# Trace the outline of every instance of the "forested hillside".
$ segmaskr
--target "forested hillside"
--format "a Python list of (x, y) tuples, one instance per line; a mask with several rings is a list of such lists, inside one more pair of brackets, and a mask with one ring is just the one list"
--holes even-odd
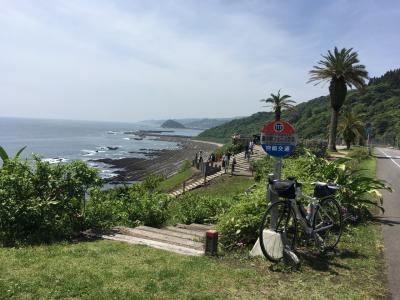
[[(366, 122), (371, 122), (373, 130), (373, 136), (377, 142), (397, 144), (400, 139), (400, 68), (386, 73), (382, 77), (371, 78), (369, 84), (362, 90), (355, 90), (349, 91), (342, 112), (351, 109), (356, 113), (361, 115), (362, 120)], [(285, 112), (282, 117), (294, 124), (301, 138), (327, 138), (330, 111), (329, 96), (323, 96), (298, 104), (295, 112)], [(264, 123), (273, 119), (274, 116), (272, 112), (259, 112), (247, 117), (233, 120), (225, 124), (204, 131), (199, 137), (210, 140), (228, 141), (231, 136), (236, 133), (244, 135), (249, 135), (259, 133)], [(291, 96), (295, 99), (295, 94)]]

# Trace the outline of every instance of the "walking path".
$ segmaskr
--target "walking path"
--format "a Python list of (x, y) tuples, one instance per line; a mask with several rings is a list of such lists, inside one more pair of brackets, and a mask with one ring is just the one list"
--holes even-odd
[[(135, 244), (141, 244), (160, 249), (185, 255), (196, 256), (204, 255), (204, 248), (205, 232), (213, 227), (210, 225), (190, 224), (190, 225), (179, 224), (173, 227), (169, 226), (162, 229), (145, 226), (140, 226), (135, 228), (121, 227), (115, 228), (112, 234), (106, 234), (91, 232), (86, 232), (87, 235), (109, 240), (113, 240)], [(252, 176), (250, 169), (250, 162), (264, 157), (265, 153), (260, 146), (255, 146), (253, 154), (249, 160), (244, 158), (244, 152), (235, 155), (237, 161), (233, 175)], [(204, 177), (188, 184), (185, 188), (185, 192), (203, 185), (204, 183)], [(212, 175), (206, 177), (206, 183), (226, 173), (225, 169)], [(184, 193), (183, 189), (181, 188), (169, 194), (176, 197)]]
[[(257, 145), (254, 148), (253, 154), (249, 160), (244, 158), (244, 152), (235, 155), (236, 161), (235, 170), (233, 175), (246, 176), (252, 176), (252, 173), (250, 169), (250, 162), (256, 160), (263, 158), (266, 155), (261, 146)], [(183, 187), (175, 190), (170, 193), (170, 196), (175, 197), (179, 196), (185, 192), (189, 191), (204, 185), (216, 178), (226, 174), (224, 169), (214, 174), (207, 176), (206, 179), (200, 178), (192, 182), (190, 182), (185, 186), (185, 190), (183, 190)], [(231, 174), (230, 165), (226, 173)]]
[(385, 213), (380, 218), (382, 225), (384, 241), (384, 253), (388, 274), (388, 281), (393, 300), (400, 300), (400, 225), (400, 150), (381, 148), (377, 148), (376, 150), (377, 158), (377, 174), (379, 178), (387, 181), (391, 186), (393, 190), (392, 193), (384, 191), (383, 193), (384, 199), (383, 205), (385, 209)]

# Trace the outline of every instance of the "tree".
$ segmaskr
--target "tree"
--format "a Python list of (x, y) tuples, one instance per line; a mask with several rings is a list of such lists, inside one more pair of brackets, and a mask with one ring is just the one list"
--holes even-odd
[(272, 107), (272, 108), (275, 113), (275, 120), (280, 120), (282, 111), (287, 110), (294, 110), (294, 107), (295, 101), (291, 100), (291, 96), (287, 95), (280, 96), (280, 89), (276, 95), (271, 93), (271, 97), (266, 99), (261, 99), (260, 101), (273, 106)]
[(341, 108), (345, 100), (347, 93), (347, 88), (361, 88), (366, 85), (365, 80), (368, 79), (368, 73), (366, 70), (364, 65), (359, 64), (358, 53), (351, 48), (349, 49), (344, 48), (339, 51), (337, 47), (335, 47), (333, 53), (329, 50), (327, 55), (322, 55), (323, 59), (318, 62), (318, 66), (314, 66), (310, 72), (310, 80), (307, 82), (316, 82), (316, 84), (323, 82), (330, 82), (329, 89), (332, 112), (331, 117), (329, 133), (329, 149), (332, 151), (336, 151), (336, 139), (339, 114)]
[(340, 120), (338, 126), (338, 132), (342, 137), (346, 143), (347, 149), (350, 149), (351, 144), (354, 144), (357, 138), (365, 139), (365, 125), (363, 121), (361, 121), (360, 116), (355, 114), (348, 110)]

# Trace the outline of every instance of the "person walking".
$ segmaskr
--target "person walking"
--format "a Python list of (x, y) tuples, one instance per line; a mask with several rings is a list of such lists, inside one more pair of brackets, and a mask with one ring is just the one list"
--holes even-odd
[(235, 156), (233, 156), (231, 167), (231, 174), (232, 176), (235, 170), (236, 160)]
[(252, 139), (249, 144), (250, 152), (252, 156), (254, 153), (254, 142)]
[(245, 146), (245, 152), (244, 150), (245, 158), (244, 156), (245, 159), (248, 158), (250, 146), (249, 148), (249, 142), (247, 142)]

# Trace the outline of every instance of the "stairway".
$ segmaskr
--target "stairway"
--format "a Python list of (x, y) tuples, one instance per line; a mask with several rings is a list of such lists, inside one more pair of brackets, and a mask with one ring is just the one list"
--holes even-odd
[(175, 226), (168, 226), (162, 229), (145, 226), (139, 226), (135, 228), (121, 227), (116, 227), (111, 234), (97, 234), (89, 231), (85, 232), (86, 235), (103, 239), (125, 242), (133, 244), (140, 244), (155, 248), (164, 250), (184, 255), (195, 256), (200, 256), (204, 255), (204, 250), (205, 232), (213, 227), (209, 225), (195, 224), (186, 225), (184, 224), (179, 224)]
[[(252, 176), (252, 173), (250, 169), (250, 162), (263, 158), (266, 154), (260, 145), (255, 145), (253, 153), (248, 161), (244, 156), (244, 152), (235, 155), (236, 161), (235, 172), (231, 175), (246, 176)], [(200, 178), (193, 181), (189, 181), (185, 188), (185, 192), (192, 190), (196, 188), (204, 185), (204, 178)], [(216, 178), (225, 174), (225, 170), (222, 170), (212, 175), (207, 176), (205, 181), (207, 183)], [(168, 194), (172, 197), (177, 197), (184, 193), (183, 188), (179, 188)], [(230, 166), (227, 170), (227, 174), (231, 174)]]
[(253, 151), (253, 155), (251, 155), (249, 160), (244, 158), (244, 152), (235, 155), (236, 161), (236, 163), (234, 175), (251, 176), (252, 176), (252, 173), (250, 169), (250, 162), (258, 160), (263, 158), (267, 155), (266, 154), (260, 145), (256, 145)]

